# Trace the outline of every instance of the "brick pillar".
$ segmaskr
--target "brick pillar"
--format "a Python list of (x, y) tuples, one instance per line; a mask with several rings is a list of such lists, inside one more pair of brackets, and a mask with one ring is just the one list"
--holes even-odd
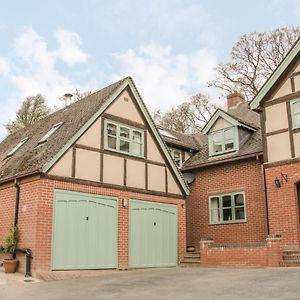
[(270, 267), (279, 267), (282, 260), (282, 239), (281, 235), (271, 234), (273, 235), (269, 235), (266, 240), (267, 242), (267, 265)]
[[(128, 250), (128, 230), (129, 208), (129, 200), (121, 194), (121, 195), (118, 200), (118, 269), (123, 270), (129, 269), (128, 268), (128, 255), (129, 257)], [(124, 198), (126, 202), (127, 200), (127, 205), (123, 207), (122, 202)]]
[(209, 264), (208, 259), (208, 253), (209, 249), (208, 247), (209, 245), (214, 243), (215, 242), (211, 239), (200, 240), (200, 257), (202, 265)]

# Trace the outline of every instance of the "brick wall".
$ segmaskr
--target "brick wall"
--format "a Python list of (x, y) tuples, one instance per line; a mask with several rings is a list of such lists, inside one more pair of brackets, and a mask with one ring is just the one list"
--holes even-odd
[(255, 243), (235, 244), (228, 244), (216, 245), (212, 240), (200, 242), (200, 249), (201, 263), (204, 265), (221, 265), (232, 266), (230, 265), (239, 266), (260, 266), (279, 267), (282, 260), (282, 238), (269, 236), (266, 240), (266, 242)]
[[(266, 180), (268, 200), (269, 214), (270, 233), (277, 233), (282, 235), (284, 246), (287, 248), (296, 248), (300, 246), (300, 237), (299, 214), (299, 206), (297, 196), (297, 188), (296, 184), (300, 182), (300, 163), (296, 163), (292, 164), (288, 164), (281, 166), (266, 168)], [(283, 180), (282, 187), (278, 189), (275, 185), (274, 181), (276, 177), (279, 179)], [(281, 173), (287, 175), (288, 181), (287, 183), (281, 176)]]
[[(113, 196), (118, 197), (119, 220), (118, 218), (119, 229), (118, 244), (119, 268), (128, 268), (128, 217), (129, 207), (122, 207), (122, 199), (128, 199), (133, 198), (143, 200), (148, 200), (173, 204), (178, 205), (178, 254), (181, 259), (184, 255), (186, 250), (185, 209), (185, 200), (130, 192), (98, 187), (45, 179), (41, 179), (34, 182), (28, 183), (21, 185), (19, 221), (20, 235), (20, 240), (19, 247), (24, 247), (31, 248), (33, 257), (32, 263), (32, 267), (35, 272), (42, 271), (50, 271), (51, 257), (52, 222), (53, 204), (53, 195), (54, 189), (64, 189), (74, 191)], [(12, 187), (4, 190), (0, 190), (0, 199), (6, 199), (5, 203), (8, 212), (14, 212), (15, 204), (15, 189)], [(13, 221), (13, 213), (6, 214), (2, 209), (0, 216), (0, 220), (4, 220), (5, 215), (5, 226), (2, 228), (8, 228)], [(21, 269), (24, 270), (24, 259), (22, 255), (18, 255), (21, 260)], [(0, 237), (4, 234), (6, 234), (6, 230), (1, 228)]]
[[(254, 158), (238, 162), (234, 162), (207, 167), (195, 171), (196, 178), (191, 187), (191, 194), (187, 200), (187, 244), (198, 247), (199, 241), (203, 238), (211, 238), (217, 243), (231, 243), (254, 242), (265, 241), (266, 235), (266, 209), (264, 197), (264, 192), (263, 175), (260, 162)], [(247, 221), (246, 223), (219, 225), (209, 225), (209, 195), (233, 192), (245, 191)]]

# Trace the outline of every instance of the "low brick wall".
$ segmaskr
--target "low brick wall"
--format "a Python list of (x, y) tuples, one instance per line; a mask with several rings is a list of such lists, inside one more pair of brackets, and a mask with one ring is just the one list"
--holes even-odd
[(277, 235), (267, 236), (266, 242), (234, 244), (215, 244), (213, 240), (204, 240), (200, 241), (200, 249), (201, 263), (204, 265), (216, 265), (239, 266), (260, 266), (279, 267), (282, 259), (282, 237)]

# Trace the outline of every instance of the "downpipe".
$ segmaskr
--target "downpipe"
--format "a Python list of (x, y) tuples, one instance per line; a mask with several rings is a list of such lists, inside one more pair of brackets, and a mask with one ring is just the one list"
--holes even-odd
[[(26, 270), (25, 277), (31, 277), (31, 265), (32, 253), (31, 249), (27, 248), (17, 248), (13, 254), (13, 258), (16, 259), (16, 256), (17, 252), (22, 253), (26, 255)], [(20, 185), (17, 179), (15, 179), (14, 184), (14, 186), (16, 190), (16, 194), (15, 211), (14, 226), (18, 226), (20, 198), (20, 189), (21, 191)]]

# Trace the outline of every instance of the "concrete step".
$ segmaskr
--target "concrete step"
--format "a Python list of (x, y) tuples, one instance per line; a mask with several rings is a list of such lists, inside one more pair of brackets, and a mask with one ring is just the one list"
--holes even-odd
[(200, 258), (200, 253), (198, 252), (187, 252), (184, 257), (191, 258), (189, 257)]

